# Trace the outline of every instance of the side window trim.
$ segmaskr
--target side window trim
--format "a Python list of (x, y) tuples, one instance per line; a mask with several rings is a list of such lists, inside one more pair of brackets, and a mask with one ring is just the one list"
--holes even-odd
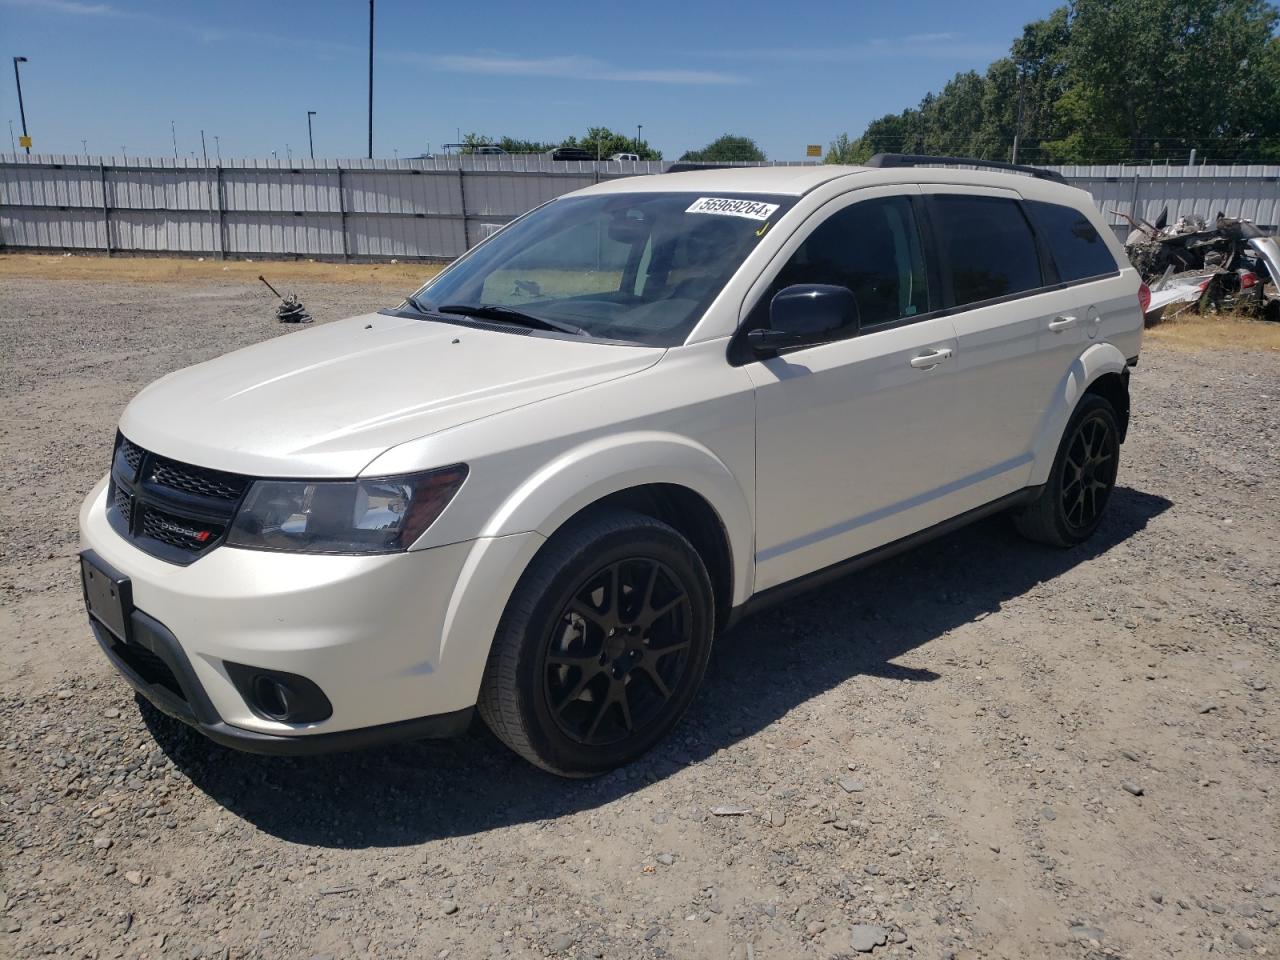
[[(1061, 207), (1079, 213), (1078, 209), (1067, 204), (1044, 200), (1035, 201), (1029, 198), (1021, 197), (1018, 204), (1023, 208), (1024, 215), (1037, 239), (1037, 243), (1042, 253), (1042, 263), (1052, 264), (1054, 285), (1045, 289), (1064, 289), (1104, 279), (1110, 279), (1120, 276), (1122, 270), (1118, 264), (1111, 270), (1068, 281), (1062, 280), (1060, 271), (1053, 256), (1051, 247), (1041, 228), (1037, 224), (1037, 220), (1030, 207), (1032, 202)], [(1096, 231), (1097, 227), (1089, 218), (1085, 217)]]
[[(928, 217), (928, 243), (932, 249), (926, 249), (926, 264), (935, 263), (940, 274), (941, 294), (945, 307), (928, 316), (949, 316), (1030, 297), (1119, 276), (1120, 270), (1074, 281), (1061, 281), (1055, 264), (1044, 240), (1025, 206), (1025, 199), (1008, 191), (993, 189), (988, 192), (980, 188), (969, 187), (953, 193), (945, 189), (935, 188), (923, 192), (920, 199)], [(950, 263), (935, 233), (931, 216), (936, 196), (984, 196), (1013, 200), (1018, 207), (1035, 241), (1042, 272), (1042, 285), (1035, 288), (956, 306)]]
[[(932, 227), (921, 218), (927, 217), (927, 206), (917, 184), (896, 184), (879, 188), (858, 188), (834, 198), (809, 214), (778, 251), (757, 279), (757, 284), (766, 277), (761, 293), (753, 299), (754, 284), (743, 301), (738, 326), (727, 347), (727, 357), (731, 366), (740, 366), (764, 360), (747, 347), (746, 334), (750, 331), (749, 322), (778, 275), (807, 238), (827, 220), (856, 204), (884, 198), (900, 197), (907, 200), (914, 217), (922, 256), (924, 260), (931, 311), (862, 327), (857, 336), (868, 335), (947, 315), (954, 311), (937, 304), (941, 291), (934, 253)], [(820, 347), (852, 339), (848, 336), (815, 346)], [(804, 347), (800, 351), (816, 347)]]

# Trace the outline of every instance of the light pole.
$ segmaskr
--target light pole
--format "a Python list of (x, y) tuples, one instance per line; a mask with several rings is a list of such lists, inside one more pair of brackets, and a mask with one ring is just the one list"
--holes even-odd
[(317, 115), (317, 111), (309, 110), (307, 112), (308, 134), (311, 160), (315, 160), (312, 122), (312, 118)]
[(24, 56), (13, 56), (15, 77), (22, 129), (22, 136), (26, 145), (25, 150), (28, 155), (31, 153), (30, 142), (26, 119), (20, 79), (19, 64), (28, 62), (28, 58)]
[(8, 122), (11, 139), (11, 149), (16, 155), (17, 149), (12, 120), (11, 118)]
[(217, 161), (220, 166), (222, 161), (220, 151), (220, 139), (219, 135), (214, 135), (216, 151)]
[(82, 141), (82, 148), (84, 152), (83, 155), (88, 156), (87, 145), (87, 140), (82, 138), (81, 143)]
[(201, 135), (202, 153), (204, 166), (208, 167), (207, 144), (205, 136), (205, 131), (201, 128)]
[(640, 151), (641, 136), (642, 124), (637, 124), (636, 152), (638, 156)]
[(179, 156), (176, 141), (176, 128), (175, 121), (171, 119), (171, 133), (173, 141), (173, 145), (175, 160), (177, 160)]
[(369, 46), (368, 69), (368, 158), (373, 159), (373, 91), (374, 69), (374, 32), (375, 4), (374, 0), (369, 0)]

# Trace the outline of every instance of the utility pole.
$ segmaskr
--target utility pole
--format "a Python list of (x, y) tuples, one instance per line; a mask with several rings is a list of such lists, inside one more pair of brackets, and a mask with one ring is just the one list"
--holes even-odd
[(291, 165), (292, 161), (292, 157), (291, 146), (286, 143), (286, 150), (287, 160)]
[(220, 152), (220, 139), (219, 135), (214, 135), (216, 150), (216, 155), (218, 164), (221, 165), (222, 160)]
[(174, 120), (171, 120), (171, 132), (173, 143), (173, 147), (175, 160), (177, 160), (179, 156), (176, 140), (176, 125)]
[(29, 134), (25, 115), (25, 111), (20, 79), (19, 64), (28, 62), (28, 58), (24, 56), (13, 56), (15, 77), (22, 129), (22, 136), (26, 153), (30, 155), (31, 151)]
[(203, 160), (205, 166), (208, 166), (207, 144), (205, 137), (205, 131), (201, 128), (201, 137)]
[(12, 119), (9, 119), (8, 123), (11, 140), (11, 149), (16, 154), (17, 150), (17, 146), (15, 138)]
[(374, 33), (375, 11), (375, 0), (369, 0), (369, 46), (368, 69), (368, 158), (373, 159), (373, 93), (374, 71)]
[(637, 124), (636, 151), (638, 156), (640, 151), (641, 136), (642, 124)]
[(1016, 111), (1015, 130), (1012, 147), (1010, 163), (1017, 164), (1024, 105), (1024, 73), (1019, 69), (1018, 74), (1018, 102)]
[(308, 134), (311, 160), (315, 160), (312, 123), (312, 119), (318, 112), (313, 110), (308, 110), (307, 114)]
[(83, 155), (88, 156), (87, 145), (87, 140), (82, 138), (81, 141), (82, 143)]

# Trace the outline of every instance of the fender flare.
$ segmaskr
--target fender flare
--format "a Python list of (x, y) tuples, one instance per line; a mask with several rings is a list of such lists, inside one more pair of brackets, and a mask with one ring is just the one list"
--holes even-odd
[(1128, 363), (1122, 352), (1108, 341), (1090, 344), (1073, 363), (1055, 391), (1043, 418), (1032, 449), (1034, 459), (1029, 481), (1029, 485), (1039, 485), (1046, 482), (1068, 421), (1080, 400), (1095, 381), (1108, 374), (1125, 372)]
[(684, 436), (656, 431), (636, 431), (597, 438), (563, 452), (525, 478), (490, 517), (480, 535), (493, 538), (533, 530), (547, 538), (578, 512), (609, 495), (648, 484), (667, 484), (687, 488), (702, 497), (717, 515), (726, 535), (733, 568), (732, 604), (741, 604), (750, 596), (754, 575), (754, 528), (750, 497), (731, 470), (708, 448)]

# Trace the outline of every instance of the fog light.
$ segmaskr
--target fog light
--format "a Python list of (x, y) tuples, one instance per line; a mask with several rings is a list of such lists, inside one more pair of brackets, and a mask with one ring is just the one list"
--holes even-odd
[(223, 662), (228, 675), (251, 710), (259, 717), (278, 722), (296, 724), (322, 721), (332, 716), (332, 707), (328, 699), (314, 682), (299, 675), (229, 662)]

